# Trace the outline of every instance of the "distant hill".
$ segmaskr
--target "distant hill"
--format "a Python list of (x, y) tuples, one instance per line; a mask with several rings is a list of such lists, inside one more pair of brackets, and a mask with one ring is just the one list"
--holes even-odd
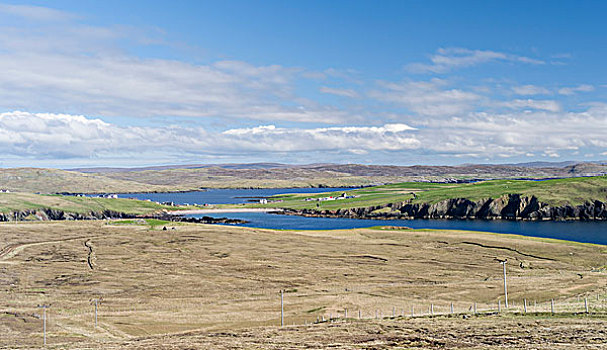
[(174, 169), (194, 169), (216, 167), (231, 169), (258, 169), (277, 168), (294, 167), (291, 165), (276, 163), (235, 163), (233, 164), (198, 164), (176, 165), (153, 166), (132, 168), (112, 167), (75, 168), (71, 169), (65, 169), (68, 171), (73, 171), (85, 173), (107, 173), (116, 172), (139, 171), (167, 170)]
[(457, 166), (427, 166), (423, 165), (405, 166), (346, 164), (324, 164), (290, 165), (277, 163), (168, 165), (153, 167), (127, 168), (82, 168), (66, 170), (26, 168), (0, 169), (0, 188), (15, 191), (54, 193), (68, 192), (82, 193), (184, 191), (208, 188), (233, 188), (310, 187), (357, 187), (410, 181), (437, 182), (461, 182), (494, 179), (527, 179), (558, 178), (602, 175), (607, 174), (607, 165), (598, 163), (575, 163), (564, 165), (557, 163), (530, 163), (526, 165), (502, 165), (472, 164)]
[(18, 168), (0, 169), (0, 190), (8, 190), (12, 192), (51, 193), (60, 193), (64, 192), (81, 193), (135, 192), (144, 191), (167, 191), (166, 187), (140, 183), (126, 180), (108, 178), (102, 175), (94, 174), (88, 174), (72, 171), (68, 171), (56, 169), (32, 168)]
[(574, 161), (552, 162), (543, 162), (538, 161), (538, 162), (517, 163), (511, 164), (505, 164), (507, 165), (524, 167), (531, 168), (546, 168), (553, 167), (557, 168), (575, 165), (580, 163), (581, 162)]

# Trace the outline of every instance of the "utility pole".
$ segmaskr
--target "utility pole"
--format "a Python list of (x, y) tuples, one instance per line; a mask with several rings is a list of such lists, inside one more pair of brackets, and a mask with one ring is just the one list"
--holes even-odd
[(43, 344), (45, 347), (47, 343), (46, 328), (46, 309), (50, 307), (50, 305), (43, 304), (45, 305), (39, 305), (36, 307), (44, 309), (43, 310)]
[(507, 310), (508, 306), (508, 298), (507, 289), (506, 270), (506, 265), (507, 259), (499, 263), (503, 265), (503, 273), (504, 285), (505, 303), (505, 307)]

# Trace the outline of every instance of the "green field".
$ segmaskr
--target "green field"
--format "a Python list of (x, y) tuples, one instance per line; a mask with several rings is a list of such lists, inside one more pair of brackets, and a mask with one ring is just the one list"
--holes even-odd
[[(485, 198), (496, 198), (509, 194), (519, 194), (523, 196), (536, 196), (541, 202), (556, 206), (568, 204), (575, 205), (594, 200), (607, 201), (607, 176), (594, 177), (572, 178), (539, 181), (513, 180), (495, 180), (462, 184), (410, 182), (378, 186), (346, 191), (347, 195), (356, 197), (329, 201), (305, 201), (308, 197), (313, 199), (331, 196), (339, 197), (344, 191), (313, 194), (288, 194), (271, 197), (269, 204), (243, 204), (236, 207), (307, 209), (332, 210), (346, 208), (356, 208), (378, 206), (406, 201), (414, 203), (433, 203), (452, 198), (465, 198), (473, 201)], [(87, 213), (108, 210), (129, 214), (147, 214), (162, 210), (193, 209), (197, 208), (164, 206), (153, 202), (125, 199), (94, 198), (56, 195), (43, 195), (28, 193), (0, 193), (0, 212), (6, 213), (28, 209), (50, 208), (73, 213)], [(216, 207), (235, 207), (236, 205), (219, 205)]]
[(410, 182), (372, 187), (348, 191), (347, 194), (357, 196), (353, 198), (328, 201), (305, 201), (306, 198), (320, 198), (330, 196), (339, 196), (344, 192), (332, 192), (316, 194), (286, 194), (272, 197), (268, 204), (251, 204), (252, 207), (275, 207), (295, 209), (335, 209), (365, 207), (382, 205), (410, 200), (414, 203), (436, 203), (443, 200), (455, 198), (465, 198), (473, 201), (485, 198), (496, 198), (509, 194), (519, 194), (523, 196), (535, 196), (542, 202), (555, 206), (568, 204), (573, 205), (578, 205), (588, 201), (599, 200), (603, 202), (607, 200), (607, 175), (596, 177), (586, 177), (559, 179), (540, 181), (518, 180), (495, 180), (472, 183), (458, 184)]
[(31, 209), (37, 209), (48, 208), (73, 213), (82, 213), (99, 212), (109, 210), (129, 214), (146, 214), (165, 209), (175, 210), (175, 207), (171, 207), (157, 204), (153, 202), (128, 199), (95, 198), (55, 195), (43, 195), (28, 193), (0, 193), (0, 212), (7, 213)]

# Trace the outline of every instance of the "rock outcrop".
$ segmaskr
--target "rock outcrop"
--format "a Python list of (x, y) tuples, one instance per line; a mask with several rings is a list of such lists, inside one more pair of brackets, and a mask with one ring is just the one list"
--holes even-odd
[(447, 199), (436, 203), (419, 203), (403, 202), (371, 207), (331, 210), (316, 210), (312, 209), (296, 210), (285, 210), (284, 214), (291, 215), (356, 218), (363, 219), (466, 219), (507, 220), (607, 220), (607, 203), (597, 200), (574, 206), (572, 205), (552, 206), (541, 202), (534, 196), (529, 197), (516, 194), (508, 194), (495, 199), (489, 198), (474, 201), (464, 198)]
[(136, 215), (128, 214), (111, 210), (97, 211), (98, 212), (93, 211), (86, 213), (81, 213), (67, 212), (60, 210), (48, 208), (41, 208), (37, 209), (30, 209), (15, 211), (7, 213), (0, 213), (0, 222), (13, 221), (28, 221), (71, 220), (97, 220), (108, 219), (131, 218), (137, 217)]
[(177, 215), (170, 215), (166, 213), (157, 213), (146, 215), (137, 215), (129, 214), (108, 210), (98, 212), (78, 213), (67, 212), (59, 210), (47, 208), (29, 209), (6, 213), (0, 213), (0, 222), (15, 221), (39, 221), (62, 220), (95, 220), (112, 219), (135, 218), (151, 218), (169, 221), (212, 224), (243, 224), (248, 222), (244, 220), (225, 218), (215, 218), (206, 216), (199, 218), (188, 217)]

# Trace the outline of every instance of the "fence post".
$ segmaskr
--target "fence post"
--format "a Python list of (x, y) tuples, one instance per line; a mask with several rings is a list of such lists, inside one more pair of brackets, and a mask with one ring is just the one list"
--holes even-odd
[(43, 310), (43, 345), (46, 346), (47, 342), (47, 335), (46, 328), (47, 330), (46, 324), (47, 318), (46, 309), (51, 305), (38, 305), (38, 308), (42, 308)]
[(589, 313), (588, 302), (587, 298), (584, 298), (585, 312), (588, 314)]
[(524, 313), (527, 313), (527, 301), (528, 300), (524, 299)]
[(47, 307), (43, 308), (43, 343), (45, 347), (47, 343), (46, 330), (46, 308)]
[(501, 300), (498, 300), (498, 313), (501, 312)]
[(281, 327), (285, 326), (284, 325), (284, 301), (283, 294), (284, 294), (283, 290), (280, 291), (281, 299)]
[(361, 311), (359, 308), (358, 313), (358, 319), (360, 320), (362, 317), (361, 318), (362, 314), (361, 316)]
[(431, 316), (435, 315), (434, 314), (434, 306), (432, 303), (430, 308)]
[(392, 316), (392, 318), (394, 318), (396, 313), (395, 308), (393, 305)]
[(554, 299), (551, 299), (551, 312), (552, 314), (556, 313), (554, 311)]
[(474, 313), (476, 316), (477, 312), (477, 304), (475, 301), (474, 306)]
[(451, 302), (450, 307), (450, 313), (453, 314), (454, 312), (454, 307), (453, 302)]
[(346, 320), (348, 317), (348, 310), (349, 309), (345, 308), (344, 317)]
[(414, 315), (414, 307), (412, 304), (411, 309), (411, 316), (413, 319)]

